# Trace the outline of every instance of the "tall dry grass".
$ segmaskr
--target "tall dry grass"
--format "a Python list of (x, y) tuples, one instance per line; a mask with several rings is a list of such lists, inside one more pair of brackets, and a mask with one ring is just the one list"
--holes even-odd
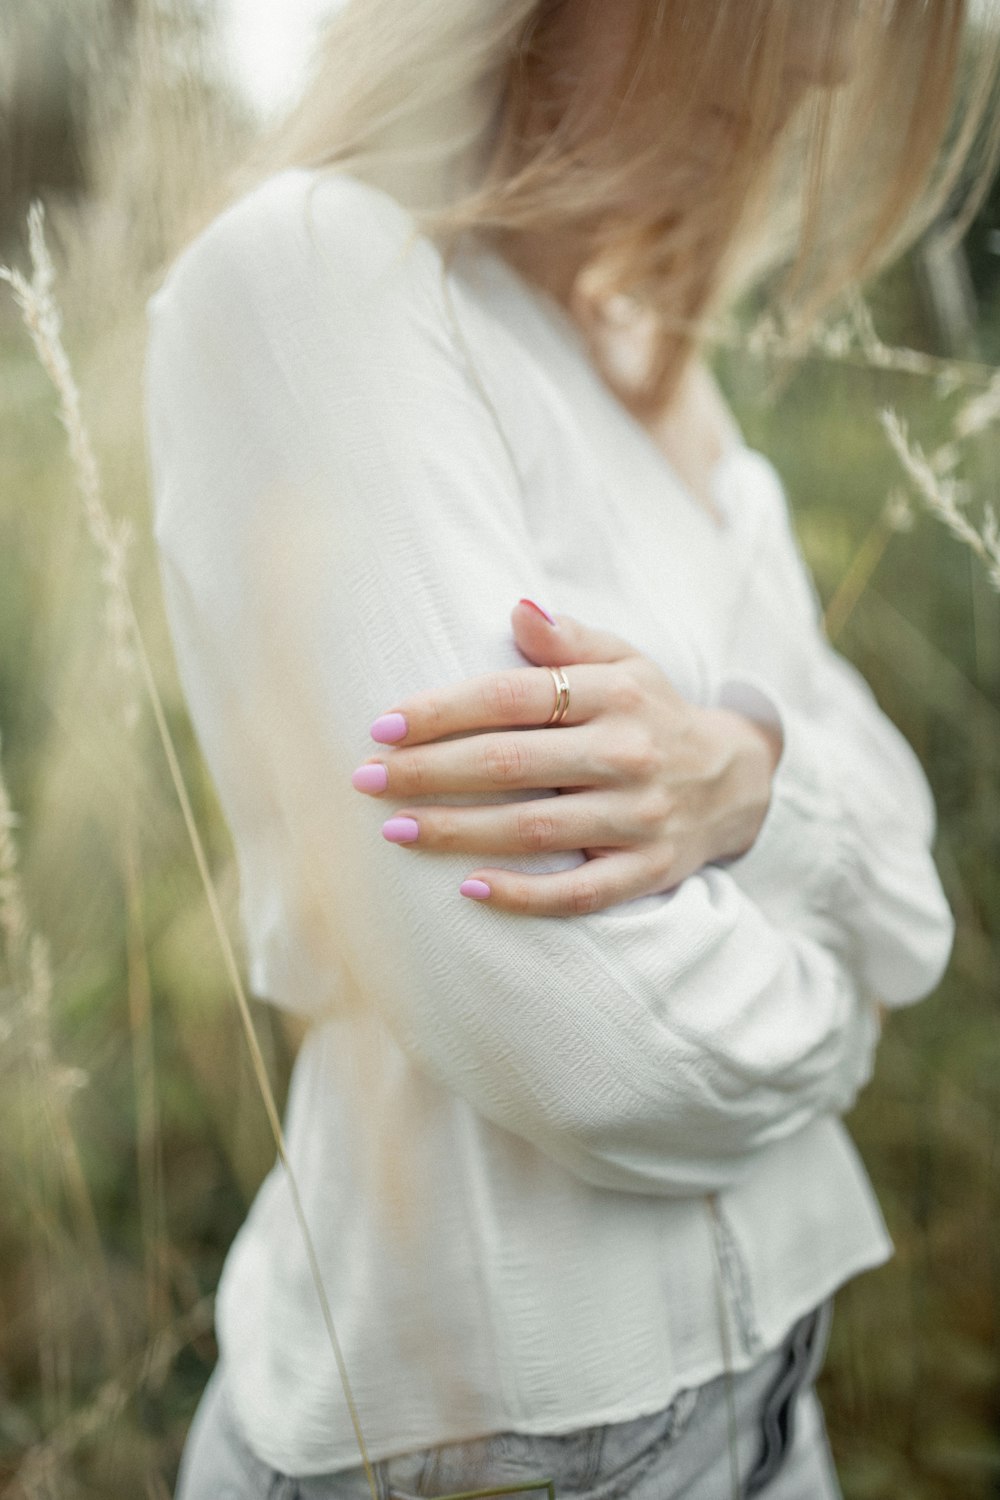
[[(22, 1497), (168, 1495), (187, 1422), (212, 1358), (211, 1296), (223, 1254), (280, 1142), (280, 1105), (294, 1044), (243, 988), (231, 848), (188, 726), (160, 607), (149, 528), (139, 394), (149, 276), (198, 190), (246, 140), (250, 126), (212, 89), (196, 26), (152, 6), (96, 95), (90, 198), (35, 212), (3, 275), (11, 294), (0, 314), (0, 721), (4, 767), (0, 787), (0, 1173), (0, 1494)], [(796, 506), (801, 538), (825, 599), (828, 633), (863, 669), (928, 766), (942, 817), (937, 856), (960, 923), (954, 963), (938, 997), (891, 1021), (876, 1077), (851, 1120), (898, 1241), (897, 1260), (843, 1292), (823, 1392), (848, 1498), (993, 1495), (1000, 1474), (996, 1145), (1000, 1106), (995, 986), (1000, 745), (1000, 555), (992, 487), (1000, 376), (990, 368), (906, 346), (913, 330), (875, 288), (876, 318), (860, 298), (823, 331), (792, 381), (782, 376), (782, 333), (750, 308), (712, 334), (719, 369), (749, 440), (775, 456)], [(881, 309), (898, 334), (883, 341), (875, 331)]]

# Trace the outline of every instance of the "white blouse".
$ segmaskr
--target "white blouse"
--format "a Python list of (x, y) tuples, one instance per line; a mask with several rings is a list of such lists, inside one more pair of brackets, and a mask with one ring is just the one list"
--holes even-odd
[[(287, 1139), (371, 1457), (502, 1430), (555, 1433), (653, 1412), (685, 1387), (757, 1360), (804, 1311), (893, 1247), (842, 1116), (870, 1077), (879, 1028), (874, 1000), (905, 1006), (936, 988), (949, 958), (955, 927), (931, 855), (936, 808), (918, 760), (857, 671), (830, 647), (776, 471), (762, 454), (736, 442), (712, 475), (723, 527), (681, 485), (662, 451), (601, 382), (568, 315), (471, 236), (451, 271), (396, 199), (343, 173), (289, 168), (225, 209), (179, 256), (148, 305), (147, 440), (163, 586), (183, 689), (236, 846), (249, 979), (256, 995), (313, 1018), (291, 1079)], [(621, 635), (655, 660), (690, 702), (734, 707), (781, 724), (785, 741), (763, 829), (747, 854), (705, 866), (674, 889), (570, 919), (516, 915), (461, 897), (457, 887), (481, 858), (390, 845), (379, 832), (393, 805), (353, 790), (350, 774), (368, 756), (394, 753), (369, 739), (371, 721), (413, 692), (528, 663), (512, 641), (510, 610), (521, 595)], [(239, 1421), (258, 1456), (280, 1470), (304, 1475), (358, 1464), (359, 1455), (282, 1168), (266, 1178), (227, 1259), (217, 1302), (218, 1333)], [(583, 851), (496, 858), (502, 867), (537, 873), (581, 864)], [(469, 806), (557, 794), (545, 789), (446, 798)]]

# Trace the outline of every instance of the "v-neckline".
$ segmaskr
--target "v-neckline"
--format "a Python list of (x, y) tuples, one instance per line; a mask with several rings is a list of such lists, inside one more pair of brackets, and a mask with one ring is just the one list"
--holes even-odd
[(570, 314), (554, 296), (528, 279), (498, 251), (484, 241), (475, 238), (473, 254), (476, 258), (488, 261), (505, 277), (512, 288), (542, 314), (549, 326), (583, 363), (589, 378), (596, 382), (603, 396), (666, 472), (687, 505), (720, 546), (729, 546), (739, 529), (735, 523), (736, 514), (725, 499), (719, 499), (720, 477), (735, 455), (752, 451), (741, 437), (728, 443), (709, 469), (706, 483), (724, 522), (720, 524), (683, 478), (677, 468), (649, 430), (608, 387), (594, 366), (582, 331)]

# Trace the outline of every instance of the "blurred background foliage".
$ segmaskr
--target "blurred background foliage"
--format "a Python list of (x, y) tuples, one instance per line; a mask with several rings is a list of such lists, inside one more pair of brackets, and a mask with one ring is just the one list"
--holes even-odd
[[(123, 730), (120, 685), (105, 648), (99, 566), (85, 530), (53, 394), (6, 286), (0, 282), (0, 746), (29, 922), (49, 943), (53, 992), (32, 1007), (0, 969), (0, 1495), (70, 1499), (169, 1495), (186, 1427), (215, 1355), (211, 1300), (224, 1254), (275, 1154), (215, 936), (150, 715)], [(719, 346), (714, 365), (749, 442), (773, 458), (788, 488), (803, 548), (825, 603), (838, 602), (837, 647), (858, 664), (923, 761), (939, 803), (938, 863), (959, 924), (954, 960), (938, 994), (888, 1021), (873, 1082), (849, 1119), (898, 1246), (893, 1261), (842, 1289), (821, 1391), (847, 1500), (1000, 1496), (998, 927), (1000, 912), (1000, 599), (980, 562), (917, 504), (910, 529), (879, 533), (886, 498), (904, 479), (877, 415), (894, 406), (927, 452), (946, 442), (955, 412), (1000, 361), (1000, 185), (983, 205), (960, 250), (942, 260), (924, 243), (867, 291), (876, 329), (884, 342), (963, 361), (969, 384), (957, 389), (939, 373), (905, 374), (819, 353), (786, 372), (777, 357)], [(238, 938), (230, 843), (189, 729), (162, 616), (150, 533), (141, 412), (144, 303), (184, 206), (253, 137), (254, 115), (220, 72), (212, 6), (191, 0), (21, 0), (0, 12), (0, 260), (28, 269), (25, 215), (31, 198), (43, 199), (69, 350), (111, 511), (133, 524), (133, 593), (231, 931)], [(996, 432), (991, 426), (963, 447), (962, 470), (975, 506), (996, 496)], [(296, 1041), (271, 1009), (254, 1002), (254, 1019), (280, 1099)]]

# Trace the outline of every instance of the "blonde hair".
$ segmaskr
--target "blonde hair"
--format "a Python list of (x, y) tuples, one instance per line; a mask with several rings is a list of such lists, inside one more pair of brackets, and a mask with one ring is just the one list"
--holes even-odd
[[(640, 98), (650, 121), (643, 146), (615, 158), (613, 133), (580, 86), (542, 131), (530, 129), (559, 61), (559, 24), (572, 0), (353, 0), (327, 24), (298, 107), (264, 136), (224, 185), (229, 198), (289, 165), (349, 172), (397, 197), (449, 258), (467, 229), (510, 247), (521, 233), (601, 220), (580, 273), (573, 308), (606, 381), (640, 419), (662, 415), (691, 356), (703, 346), (703, 326), (751, 288), (761, 288), (790, 339), (800, 342), (840, 295), (896, 260), (932, 223), (966, 176), (960, 231), (986, 192), (1000, 149), (1000, 111), (992, 108), (1000, 54), (996, 32), (970, 19), (967, 0), (858, 0), (856, 66), (839, 88), (815, 89), (786, 122), (781, 115), (782, 59), (795, 0), (644, 0), (617, 102)], [(686, 160), (704, 91), (737, 102), (743, 122), (692, 193)], [(646, 359), (627, 378), (608, 356), (603, 336), (625, 304), (646, 328)], [(655, 171), (657, 190), (637, 203), (636, 184)], [(628, 212), (613, 212), (630, 193)]]

